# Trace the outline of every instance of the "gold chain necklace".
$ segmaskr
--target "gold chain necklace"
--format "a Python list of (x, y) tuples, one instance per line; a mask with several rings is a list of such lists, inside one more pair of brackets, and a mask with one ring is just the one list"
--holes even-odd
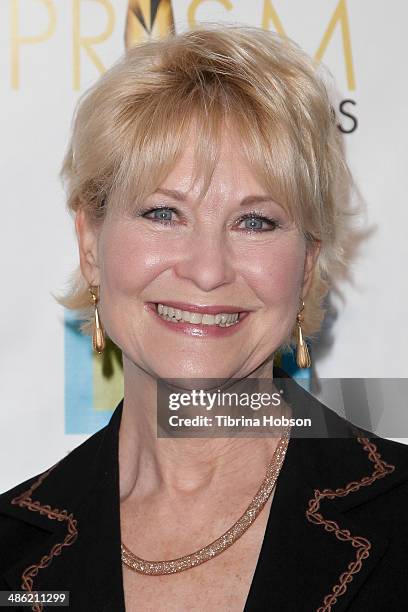
[(221, 536), (208, 545), (189, 555), (166, 561), (147, 561), (134, 554), (121, 542), (121, 558), (123, 563), (136, 572), (147, 575), (163, 575), (181, 572), (206, 562), (223, 552), (239, 539), (255, 520), (263, 508), (275, 486), (288, 447), (290, 427), (287, 427), (279, 442), (267, 470), (265, 477), (255, 496), (241, 517)]

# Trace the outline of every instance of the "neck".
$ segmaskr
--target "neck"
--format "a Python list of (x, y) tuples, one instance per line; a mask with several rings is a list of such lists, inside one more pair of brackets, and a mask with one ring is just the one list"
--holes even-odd
[[(121, 501), (143, 497), (164, 495), (173, 498), (182, 496), (199, 497), (201, 492), (206, 495), (212, 491), (227, 490), (239, 483), (241, 490), (248, 486), (252, 491), (254, 482), (259, 484), (265, 475), (266, 467), (270, 462), (279, 440), (275, 437), (251, 438), (236, 437), (222, 438), (157, 438), (157, 380), (123, 356), (124, 374), (124, 403), (119, 438), (120, 492)], [(272, 381), (272, 364), (270, 363), (261, 376), (258, 370), (248, 377), (266, 378), (265, 372)]]

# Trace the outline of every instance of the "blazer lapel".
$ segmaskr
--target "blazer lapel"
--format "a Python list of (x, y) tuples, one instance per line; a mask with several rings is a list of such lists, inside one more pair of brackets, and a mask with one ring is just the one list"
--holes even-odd
[(293, 381), (285, 372), (276, 367), (273, 378), (280, 378), (279, 382), (295, 416), (310, 417), (312, 421), (311, 432), (293, 432), (278, 480), (263, 543), (244, 611), (253, 612), (270, 609), (303, 612), (340, 612), (347, 610), (360, 589), (387, 550), (388, 540), (373, 523), (358, 521), (350, 516), (350, 510), (375, 498), (408, 478), (408, 469), (397, 445), (385, 442), (387, 456), (382, 457), (381, 451), (384, 441), (367, 432), (359, 430), (327, 408)]
[(272, 609), (286, 611), (309, 612), (313, 611), (326, 612), (333, 610), (339, 612), (347, 609), (351, 601), (386, 550), (388, 542), (372, 528), (354, 522), (337, 508), (333, 501), (325, 498), (312, 514), (307, 512), (314, 507), (319, 479), (316, 474), (307, 473), (304, 461), (305, 442), (313, 442), (294, 438), (290, 442), (275, 493), (262, 547), (244, 612)]
[[(0, 512), (30, 523), (42, 532), (36, 547), (28, 546), (28, 552), (3, 574), (1, 578), (11, 590), (70, 590), (70, 606), (75, 610), (87, 612), (94, 610), (101, 612), (125, 612), (120, 545), (119, 477), (118, 462), (118, 436), (123, 403), (123, 399), (115, 411), (108, 426), (72, 452), (39, 480), (36, 488), (31, 491), (27, 489), (17, 497), (2, 500)], [(32, 608), (37, 612), (43, 608)]]

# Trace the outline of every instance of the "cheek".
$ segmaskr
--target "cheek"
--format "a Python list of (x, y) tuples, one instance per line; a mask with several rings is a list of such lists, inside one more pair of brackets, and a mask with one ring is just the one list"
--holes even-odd
[(102, 282), (112, 295), (113, 292), (131, 296), (144, 288), (157, 274), (160, 267), (164, 265), (163, 258), (163, 249), (158, 240), (152, 240), (142, 234), (135, 236), (135, 232), (123, 227), (118, 227), (106, 233), (101, 240)]
[(305, 255), (306, 251), (304, 242), (297, 236), (292, 236), (278, 241), (273, 245), (253, 253), (253, 257), (247, 259), (247, 278), (258, 297), (266, 306), (282, 304), (284, 306), (296, 300), (303, 280)]

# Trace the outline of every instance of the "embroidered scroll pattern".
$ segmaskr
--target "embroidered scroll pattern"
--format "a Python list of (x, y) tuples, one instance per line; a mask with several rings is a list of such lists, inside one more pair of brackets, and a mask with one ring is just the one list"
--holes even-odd
[(368, 454), (368, 458), (374, 465), (374, 471), (370, 476), (366, 476), (359, 480), (348, 483), (344, 488), (319, 490), (315, 490), (314, 497), (309, 500), (309, 504), (306, 514), (307, 520), (316, 525), (322, 525), (326, 531), (331, 532), (341, 541), (350, 542), (353, 547), (357, 549), (356, 558), (348, 565), (347, 570), (340, 575), (338, 583), (334, 585), (331, 592), (324, 598), (322, 606), (318, 607), (317, 612), (330, 612), (337, 601), (347, 590), (349, 583), (353, 581), (353, 576), (360, 571), (363, 562), (370, 555), (371, 543), (366, 538), (353, 535), (346, 529), (341, 529), (335, 521), (324, 519), (321, 513), (319, 513), (321, 501), (325, 499), (333, 499), (337, 497), (343, 497), (357, 491), (362, 487), (368, 486), (391, 473), (395, 470), (395, 466), (387, 464), (381, 457), (375, 444), (365, 437), (358, 437), (357, 440)]
[[(70, 514), (65, 510), (60, 510), (49, 505), (43, 505), (38, 501), (33, 501), (31, 496), (34, 490), (42, 483), (52, 470), (56, 467), (57, 463), (44, 473), (33, 483), (29, 489), (12, 500), (11, 504), (20, 506), (34, 512), (38, 512), (42, 515), (46, 515), (49, 519), (61, 522), (66, 520), (67, 526), (67, 534), (63, 541), (54, 545), (48, 554), (43, 556), (38, 563), (31, 565), (25, 569), (22, 575), (21, 589), (33, 593), (33, 580), (41, 569), (48, 567), (52, 561), (54, 557), (59, 556), (64, 548), (74, 543), (78, 535), (78, 531), (77, 522), (74, 518), (72, 513)], [(42, 612), (44, 604), (36, 603), (30, 608), (34, 612)]]

